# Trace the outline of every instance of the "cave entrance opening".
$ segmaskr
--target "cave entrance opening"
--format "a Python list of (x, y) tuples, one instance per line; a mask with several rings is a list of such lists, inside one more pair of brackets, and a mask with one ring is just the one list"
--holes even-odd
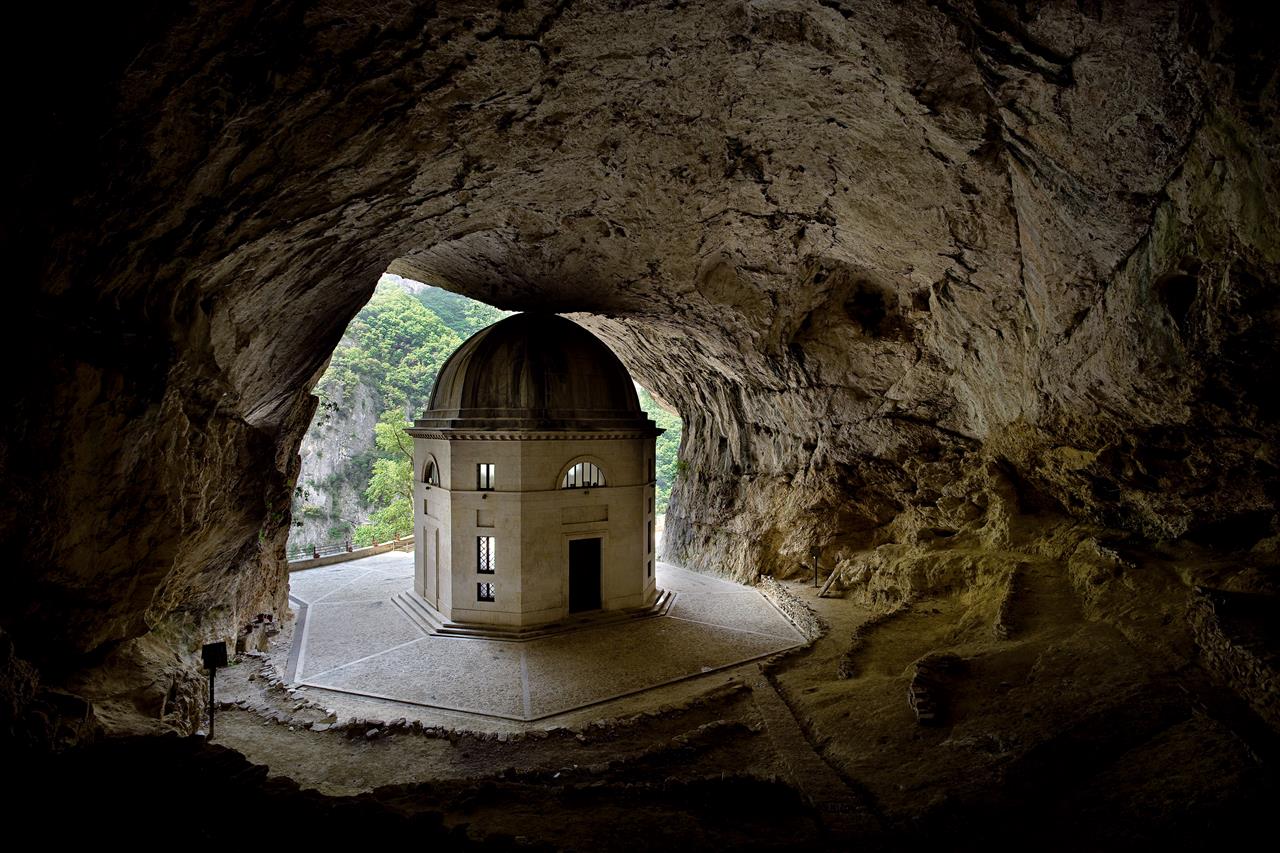
[[(336, 553), (414, 535), (414, 483), (412, 444), (402, 430), (426, 407), (436, 375), (449, 355), (475, 333), (508, 315), (507, 311), (438, 286), (391, 273), (383, 274), (370, 298), (350, 322), (313, 392), (320, 402), (300, 446), (301, 466), (292, 501), (293, 524), (287, 548), (290, 561)], [(653, 473), (655, 487), (648, 512), (654, 519), (660, 549), (666, 512), (677, 476), (682, 424), (680, 417), (639, 383), (636, 387), (642, 408), (664, 433), (657, 440)], [(429, 488), (424, 511), (431, 515)]]
[(389, 273), (381, 276), (369, 300), (351, 320), (330, 359), (329, 365), (312, 390), (319, 403), (300, 446), (301, 466), (292, 501), (292, 525), (287, 554), (291, 560), (359, 548), (413, 535), (414, 479), (411, 441), (402, 430), (427, 403), (435, 377), (446, 358), (472, 334), (503, 318), (508, 312), (429, 284)]

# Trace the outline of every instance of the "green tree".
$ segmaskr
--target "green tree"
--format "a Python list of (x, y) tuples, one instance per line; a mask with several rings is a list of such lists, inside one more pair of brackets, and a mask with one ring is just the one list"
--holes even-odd
[(637, 386), (641, 405), (643, 409), (658, 427), (665, 430), (664, 434), (657, 438), (655, 450), (656, 483), (655, 492), (655, 511), (660, 514), (666, 512), (669, 502), (671, 490), (678, 475), (678, 453), (681, 440), (682, 422), (680, 418), (659, 406), (647, 389)]
[(397, 286), (384, 284), (378, 287), (374, 296), (348, 327), (346, 338), (352, 339), (352, 345), (338, 348), (330, 369), (347, 381), (349, 375), (357, 377), (379, 390), (385, 404), (394, 404), (408, 409), (425, 407), (435, 375), (448, 357), (462, 342), (462, 338), (415, 298)]
[(434, 313), (443, 323), (464, 339), (508, 315), (509, 313), (461, 295), (435, 287), (425, 287), (416, 294), (416, 298), (430, 311)]
[(371, 506), (377, 507), (371, 516), (369, 524), (361, 525), (354, 533), (354, 543), (361, 547), (411, 533), (413, 529), (413, 465), (412, 440), (403, 430), (408, 425), (401, 410), (394, 408), (384, 412), (375, 426), (375, 444), (377, 451), (368, 485), (364, 493)]
[[(344, 408), (368, 396), (355, 394), (359, 385), (371, 392), (376, 410), (384, 413), (373, 448), (358, 439), (352, 444), (349, 458), (335, 470), (326, 487), (336, 498), (329, 508), (306, 507), (299, 496), (294, 502), (295, 519), (316, 518), (317, 513), (328, 515), (334, 529), (347, 523), (337, 516), (336, 491), (348, 483), (362, 494), (371, 519), (353, 534), (357, 542), (381, 541), (411, 530), (411, 461), (407, 437), (400, 431), (404, 417), (426, 407), (435, 378), (446, 359), (473, 333), (506, 315), (504, 311), (434, 287), (423, 287), (413, 296), (398, 279), (389, 276), (380, 281), (369, 303), (353, 318), (315, 391), (322, 401), (310, 429), (317, 430), (346, 421)], [(387, 420), (394, 413), (395, 426)]]

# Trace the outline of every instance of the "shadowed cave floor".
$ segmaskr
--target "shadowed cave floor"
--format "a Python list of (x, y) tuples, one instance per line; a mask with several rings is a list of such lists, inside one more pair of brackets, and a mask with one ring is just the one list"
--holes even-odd
[[(662, 696), (660, 705), (626, 704), (541, 726), (497, 720), (487, 731), (439, 716), (416, 728), (389, 728), (367, 718), (319, 732), (331, 719), (273, 682), (272, 657), (244, 658), (228, 671), (216, 745), (180, 738), (109, 742), (31, 771), (16, 814), (34, 814), (42, 803), (79, 803), (82, 822), (54, 824), (67, 840), (130, 816), (159, 825), (211, 795), (228, 824), (209, 823), (209, 840), (240, 838), (257, 827), (302, 841), (330, 842), (360, 825), (365, 838), (430, 840), (447, 850), (469, 846), (563, 849), (837, 849), (944, 845), (945, 849), (1141, 849), (1162, 844), (1176, 850), (1220, 846), (1264, 830), (1280, 790), (1265, 764), (1203, 697), (1215, 694), (1194, 672), (1159, 672), (1114, 629), (1082, 618), (1056, 572), (1029, 569), (1012, 639), (996, 641), (964, 624), (964, 608), (954, 595), (924, 599), (880, 625), (851, 651), (849, 637), (868, 613), (847, 600), (817, 598), (808, 584), (788, 581), (784, 588), (826, 620), (829, 630), (811, 646), (764, 667), (803, 733), (803, 741), (776, 736), (777, 717), (761, 702), (759, 669), (751, 665)], [(945, 694), (942, 725), (920, 726), (905, 698), (916, 659), (941, 645), (962, 656), (964, 668)], [(830, 802), (812, 806), (813, 784), (796, 777), (796, 753), (815, 750), (837, 774), (856, 813), (842, 823)]]

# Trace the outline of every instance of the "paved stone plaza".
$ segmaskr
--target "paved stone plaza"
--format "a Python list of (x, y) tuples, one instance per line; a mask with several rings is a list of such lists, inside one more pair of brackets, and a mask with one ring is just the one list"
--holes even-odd
[(290, 596), (300, 613), (288, 673), (290, 683), (449, 710), (530, 721), (729, 667), (804, 644), (804, 638), (770, 602), (753, 589), (658, 562), (658, 586), (676, 593), (665, 616), (596, 627), (521, 642), (428, 635), (391, 602), (393, 596), (413, 586), (413, 554), (392, 552), (346, 563), (297, 573), (290, 577)]

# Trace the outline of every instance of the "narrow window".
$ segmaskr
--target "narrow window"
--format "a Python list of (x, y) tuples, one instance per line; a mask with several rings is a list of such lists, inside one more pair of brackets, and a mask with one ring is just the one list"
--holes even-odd
[(424, 471), (423, 482), (428, 485), (440, 486), (439, 472), (434, 460), (428, 460)]
[(477, 465), (477, 489), (485, 491), (494, 489), (495, 475), (495, 463), (481, 463)]
[(495, 549), (494, 536), (478, 536), (477, 541), (477, 573), (490, 574), (495, 573)]
[(650, 481), (656, 480), (656, 466), (655, 459), (651, 457), (648, 460), (648, 477)]
[(477, 601), (492, 602), (495, 600), (495, 585), (492, 583), (477, 583)]
[(648, 507), (648, 511), (651, 515), (654, 510), (654, 499), (651, 495), (647, 500)]
[(652, 578), (653, 570), (653, 560), (649, 560), (647, 566), (647, 575)]
[(648, 531), (648, 552), (652, 554), (654, 546), (654, 528), (652, 524), (649, 524), (647, 529)]
[(570, 467), (564, 476), (561, 485), (562, 489), (582, 488), (604, 486), (605, 482), (602, 470), (595, 463), (581, 462)]

